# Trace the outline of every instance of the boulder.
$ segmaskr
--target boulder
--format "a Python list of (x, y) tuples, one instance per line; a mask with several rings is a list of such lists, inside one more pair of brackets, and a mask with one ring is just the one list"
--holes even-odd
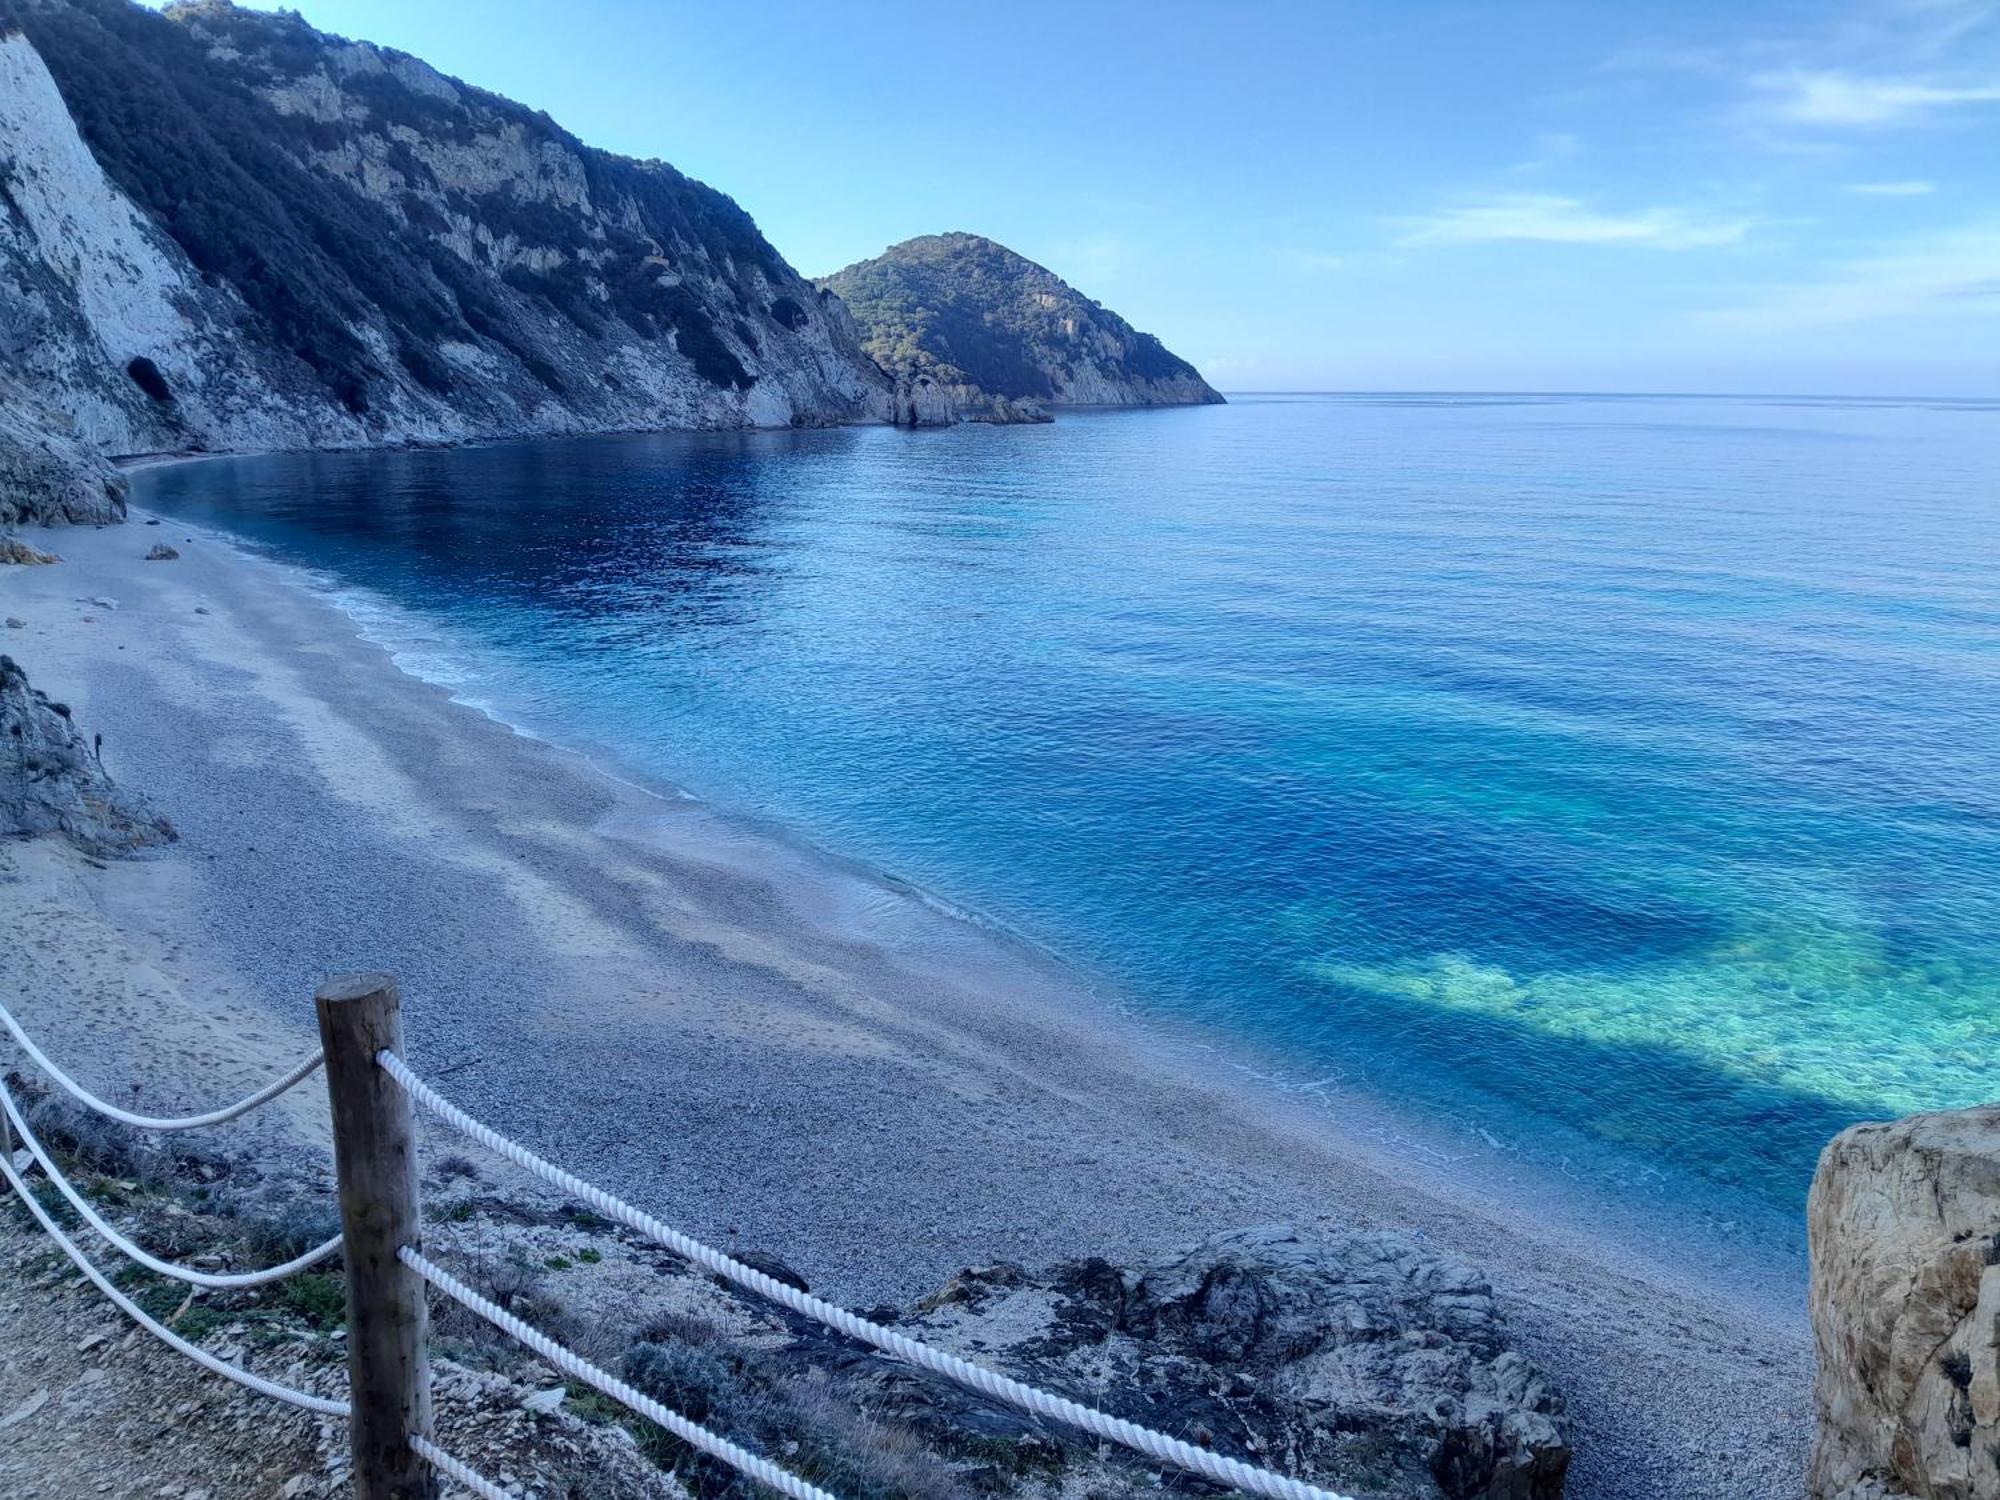
[(175, 547), (161, 543), (153, 546), (145, 555), (144, 560), (150, 561), (169, 560), (177, 560), (181, 555)]
[(113, 857), (174, 838), (172, 826), (115, 785), (99, 763), (94, 747), (72, 721), (70, 709), (29, 686), (25, 673), (11, 657), (0, 655), (0, 835), (61, 835), (92, 855)]
[[(1470, 1269), (1388, 1234), (1315, 1235), (1272, 1225), (1220, 1235), (1150, 1266), (1127, 1269), (1093, 1257), (1034, 1273), (1009, 1264), (965, 1271), (898, 1321), (909, 1331), (1044, 1387), (1239, 1459), (1375, 1500), (1558, 1500), (1571, 1453), (1562, 1401), (1536, 1366), (1510, 1348), (1489, 1284)], [(1095, 1441), (811, 1333), (802, 1333), (791, 1357), (856, 1380), (869, 1411), (914, 1430), (940, 1453), (1057, 1450), (1071, 1493), (1119, 1495), (1153, 1492), (1145, 1469), (1101, 1453)]]
[(0, 535), (0, 565), (47, 565), (56, 563), (60, 560), (57, 556), (44, 552), (13, 536)]
[(2000, 1500), (2000, 1105), (1852, 1127), (1833, 1140), (1821, 1157), (1809, 1197), (1811, 1311), (1820, 1362), (1817, 1396), (1819, 1430), (1809, 1478), (1814, 1500)]

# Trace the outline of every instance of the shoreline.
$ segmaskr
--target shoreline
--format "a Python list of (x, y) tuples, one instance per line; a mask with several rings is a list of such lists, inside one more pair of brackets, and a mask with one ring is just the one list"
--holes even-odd
[[(1611, 1204), (1494, 1149), (1444, 1161), (1440, 1134), (1356, 1094), (1321, 1100), (1261, 1077), (1265, 1058), (1145, 1016), (1018, 935), (936, 910), (929, 892), (597, 763), (408, 673), (303, 576), (214, 535), (191, 537), (178, 563), (142, 564), (145, 512), (128, 528), (37, 533), (69, 560), (53, 569), (9, 570), (7, 608), (31, 619), (4, 644), (105, 743), (112, 770), (181, 824), (185, 842), (137, 869), (76, 875), (113, 921), (131, 922), (143, 904), (111, 888), (148, 885), (145, 918), (177, 932), (176, 965), (278, 1019), (298, 1016), (319, 972), (377, 963), (351, 950), (363, 942), (404, 977), (416, 1059), (451, 1071), (453, 1095), (582, 1170), (705, 1231), (774, 1250), (850, 1301), (925, 1289), (961, 1263), (1129, 1252), (1194, 1238), (1194, 1231), (1285, 1218), (1401, 1228), (1464, 1257), (1492, 1278), (1519, 1346), (1550, 1370), (1578, 1416), (1573, 1496), (1797, 1495), (1809, 1422), (1811, 1364), (1800, 1267), (1775, 1247), (1688, 1222), (1685, 1198)], [(122, 1044), (67, 1025), (72, 1046)], [(881, 1217), (857, 1224), (856, 1197)], [(116, 597), (115, 612), (76, 601)]]
[[(451, 704), (642, 798), (640, 805), (607, 815), (592, 832), (646, 843), (675, 860), (727, 864), (745, 879), (770, 883), (801, 920), (820, 929), (848, 929), (853, 906), (874, 897), (921, 906), (891, 925), (916, 944), (962, 923), (1009, 960), (1051, 971), (1057, 983), (1172, 1058), (1174, 1067), (1250, 1092), (1250, 1105), (1305, 1105), (1336, 1130), (1335, 1108), (1362, 1115), (1360, 1128), (1398, 1169), (1436, 1172), (1436, 1187), (1489, 1194), (1491, 1169), (1509, 1170), (1511, 1194), (1532, 1194), (1543, 1216), (1573, 1232), (1616, 1233), (1620, 1248), (1645, 1260), (1656, 1250), (1657, 1214), (1702, 1211), (1712, 1239), (1701, 1247), (1705, 1269), (1726, 1280), (1758, 1276), (1782, 1264), (1805, 1268), (1803, 1200), (1792, 1213), (1750, 1189), (1712, 1180), (1685, 1168), (1658, 1165), (1496, 1096), (1480, 1094), (1482, 1124), (1470, 1106), (1420, 1108), (1369, 1082), (1344, 1082), (1329, 1092), (1322, 1068), (1295, 1066), (1266, 1043), (1153, 1011), (1121, 982), (955, 894), (940, 892), (878, 863), (827, 846), (776, 818), (728, 806), (624, 757), (616, 746), (583, 733), (568, 741), (534, 727), (501, 703), (465, 692), (463, 680), (449, 669), (425, 671), (426, 652), (399, 632), (422, 634), (439, 626), (416, 610), (312, 568), (273, 557), (262, 545), (212, 525), (194, 524), (191, 530), (331, 606), (364, 644), (381, 652), (398, 675), (444, 695)], [(1541, 1138), (1495, 1137), (1495, 1115), (1512, 1117)], [(1659, 1271), (1678, 1275), (1692, 1246), (1681, 1245)], [(448, 661), (475, 657), (477, 648), (452, 642), (440, 654)], [(218, 455), (186, 454), (162, 462), (199, 462)], [(187, 525), (163, 513), (142, 511), (170, 525)], [(894, 947), (893, 938), (872, 930), (869, 939)], [(947, 956), (963, 960), (963, 946), (946, 944)]]

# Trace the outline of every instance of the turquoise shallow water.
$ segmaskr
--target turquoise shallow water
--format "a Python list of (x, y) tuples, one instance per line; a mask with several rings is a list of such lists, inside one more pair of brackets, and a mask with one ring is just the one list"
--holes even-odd
[(1191, 410), (1072, 415), (1047, 428), (685, 435), (577, 440), (444, 452), (274, 456), (142, 472), (138, 501), (236, 534), (395, 609), (420, 664), (527, 727), (613, 747), (629, 764), (898, 872), (1117, 977), (1142, 1005), (1276, 1051), (1297, 1075), (1359, 1082), (1514, 1133), (1561, 1123), (1631, 1154), (1795, 1201), (1827, 1134), (1852, 1119), (2000, 1097), (2000, 405), (1740, 399), (1274, 396)]

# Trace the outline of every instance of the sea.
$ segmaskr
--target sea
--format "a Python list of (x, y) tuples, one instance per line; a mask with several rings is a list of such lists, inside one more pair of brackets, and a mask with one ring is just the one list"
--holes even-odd
[(1368, 1089), (1496, 1140), (1583, 1139), (1640, 1167), (1696, 1175), (1796, 1206), (1826, 1138), (1849, 1122), (2000, 1098), (2000, 402), (1742, 397), (1237, 393), (1222, 407), (1065, 413), (1050, 426), (762, 431), (579, 438), (453, 449), (269, 455), (139, 471), (134, 500), (304, 569), (415, 671), (516, 725), (879, 869), (1102, 977), (1132, 1010), (1236, 1048), (1299, 1085)]

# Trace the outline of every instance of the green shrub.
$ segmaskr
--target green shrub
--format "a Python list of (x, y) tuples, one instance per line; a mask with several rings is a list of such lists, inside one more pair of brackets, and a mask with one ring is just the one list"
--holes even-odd
[(334, 1273), (305, 1272), (291, 1277), (279, 1284), (279, 1305), (297, 1314), (320, 1331), (332, 1331), (344, 1325), (346, 1314), (345, 1277)]

